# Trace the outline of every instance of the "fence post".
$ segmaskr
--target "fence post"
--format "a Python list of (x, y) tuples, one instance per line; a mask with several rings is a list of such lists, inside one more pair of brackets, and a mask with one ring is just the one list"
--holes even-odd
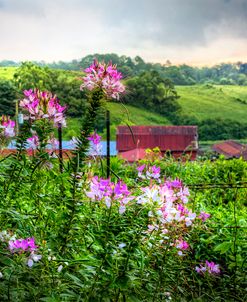
[(58, 125), (58, 133), (59, 149), (59, 165), (60, 173), (64, 172), (63, 171), (63, 159), (62, 144), (62, 126), (60, 122)]
[(106, 130), (107, 138), (106, 136), (107, 142), (107, 152), (106, 156), (107, 168), (107, 178), (111, 177), (110, 176), (110, 112), (108, 109), (106, 112)]

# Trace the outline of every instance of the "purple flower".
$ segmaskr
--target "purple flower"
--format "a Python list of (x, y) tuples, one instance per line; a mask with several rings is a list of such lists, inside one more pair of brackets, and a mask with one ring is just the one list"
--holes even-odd
[(137, 168), (138, 173), (139, 172), (143, 172), (143, 171), (146, 167), (145, 163), (144, 165), (142, 165), (138, 167)]
[(207, 213), (203, 212), (202, 211), (198, 217), (200, 219), (204, 222), (209, 218), (210, 218), (211, 215)]
[(87, 89), (91, 91), (97, 88), (101, 88), (104, 92), (108, 98), (119, 99), (121, 93), (125, 93), (125, 86), (119, 81), (122, 77), (121, 73), (117, 71), (116, 66), (111, 63), (106, 64), (100, 63), (96, 60), (94, 60), (93, 64), (89, 67), (85, 69), (86, 76), (82, 78), (83, 83), (80, 88), (82, 90)]
[(40, 144), (39, 139), (37, 135), (35, 135), (27, 139), (27, 141), (29, 144), (31, 149), (36, 149), (39, 145)]
[(101, 143), (101, 136), (99, 136), (96, 132), (96, 130), (94, 133), (89, 136), (91, 137), (88, 137), (88, 140), (92, 142), (91, 155), (99, 155), (101, 151), (102, 148)]
[(213, 262), (214, 261), (210, 262), (206, 260), (204, 265), (202, 264), (199, 265), (201, 266), (196, 266), (195, 271), (196, 269), (197, 273), (202, 274), (202, 275), (206, 273), (206, 272), (211, 275), (215, 275), (220, 274), (220, 270), (219, 265)]
[(9, 249), (14, 252), (19, 250), (26, 251), (33, 251), (38, 247), (35, 244), (35, 240), (32, 236), (31, 238), (15, 240), (14, 241), (10, 240), (9, 243)]
[(12, 120), (8, 117), (3, 115), (0, 119), (0, 128), (4, 129), (3, 130), (3, 133), (6, 138), (10, 138), (15, 136), (15, 121)]
[(179, 249), (183, 250), (187, 250), (189, 248), (189, 244), (185, 241), (181, 239), (178, 241), (178, 243), (176, 247)]
[(127, 187), (127, 185), (121, 181), (120, 181), (116, 184), (115, 184), (108, 179), (100, 179), (99, 180), (97, 176), (92, 179), (90, 186), (90, 191), (86, 192), (86, 195), (90, 198), (91, 198), (95, 201), (105, 200), (104, 201), (106, 206), (109, 208), (111, 207), (113, 201), (119, 203), (119, 213), (122, 214), (125, 212), (126, 208), (126, 204), (134, 198), (133, 196), (128, 196), (131, 194)]
[(31, 89), (24, 91), (25, 98), (20, 101), (20, 107), (27, 111), (31, 120), (48, 119), (54, 123), (54, 126), (58, 126), (58, 124), (63, 124), (61, 125), (66, 126), (64, 114), (65, 109), (66, 111), (66, 106), (61, 106), (57, 97), (49, 92), (47, 91), (42, 91), (35, 89), (34, 91)]

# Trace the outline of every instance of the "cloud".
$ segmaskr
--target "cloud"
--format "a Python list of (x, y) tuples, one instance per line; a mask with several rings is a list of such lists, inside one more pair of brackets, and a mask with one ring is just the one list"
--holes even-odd
[(150, 61), (163, 61), (170, 58), (175, 62), (185, 61), (198, 62), (208, 53), (208, 61), (219, 60), (219, 53), (223, 61), (228, 58), (238, 58), (247, 59), (243, 52), (236, 53), (235, 48), (239, 49), (239, 46), (247, 48), (247, 0), (126, 0), (122, 1), (110, 0), (65, 0), (0, 0), (0, 33), (1, 39), (0, 60), (8, 58), (18, 60), (34, 59), (39, 60), (43, 59), (51, 61), (60, 59), (67, 60), (78, 58), (90, 53), (99, 53), (114, 52), (133, 56), (139, 55)]

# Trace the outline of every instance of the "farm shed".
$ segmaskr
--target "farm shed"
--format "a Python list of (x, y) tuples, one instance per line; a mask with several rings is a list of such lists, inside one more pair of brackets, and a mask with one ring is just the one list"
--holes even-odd
[[(191, 156), (191, 159), (195, 159), (197, 153), (198, 147), (198, 143), (197, 126), (130, 126), (132, 127), (124, 126), (118, 126), (117, 130), (116, 141), (116, 147), (119, 155), (123, 158), (131, 162), (145, 157), (145, 153), (142, 151), (149, 148), (152, 149), (158, 146), (163, 156), (166, 152), (170, 152), (173, 157), (177, 158), (182, 155), (187, 154)], [(140, 151), (138, 154), (138, 150)]]
[(228, 140), (220, 143), (215, 144), (212, 146), (212, 150), (217, 153), (220, 154), (224, 155), (227, 158), (236, 158), (243, 157), (246, 161), (247, 159), (247, 145), (242, 144), (232, 140)]

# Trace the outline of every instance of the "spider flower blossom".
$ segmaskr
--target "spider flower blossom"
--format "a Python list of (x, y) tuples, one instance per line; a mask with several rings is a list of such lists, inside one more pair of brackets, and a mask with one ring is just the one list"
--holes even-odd
[(214, 261), (210, 262), (206, 260), (204, 265), (202, 264), (199, 265), (201, 266), (196, 266), (195, 271), (196, 269), (197, 273), (204, 275), (206, 273), (213, 275), (215, 275), (220, 274), (220, 270), (219, 265), (213, 262)]
[(126, 184), (121, 181), (115, 184), (108, 179), (99, 179), (97, 176), (92, 179), (90, 186), (90, 191), (86, 192), (87, 196), (95, 201), (99, 201), (104, 200), (105, 203), (108, 208), (110, 208), (112, 204), (112, 202), (117, 201), (119, 204), (119, 213), (122, 214), (124, 213), (126, 209), (126, 204), (131, 200), (135, 198), (129, 195), (131, 194), (128, 189)]
[(37, 135), (33, 135), (33, 136), (27, 139), (28, 144), (29, 142), (29, 147), (32, 149), (36, 149), (40, 144), (39, 139)]
[(152, 166), (149, 167), (144, 164), (144, 165), (137, 167), (138, 175), (139, 178), (144, 179), (159, 179), (160, 177), (160, 167)]
[(21, 239), (9, 240), (8, 245), (9, 243), (9, 248), (12, 253), (21, 253), (19, 252), (29, 253), (29, 255), (27, 259), (27, 265), (30, 267), (32, 267), (34, 263), (34, 262), (38, 262), (42, 257), (42, 255), (35, 254), (38, 248), (35, 243), (35, 239), (32, 237), (30, 237), (26, 239)]
[(0, 120), (0, 128), (3, 129), (2, 133), (6, 138), (10, 138), (15, 136), (15, 121), (12, 120), (8, 117), (3, 115)]
[(137, 204), (143, 204), (150, 203), (154, 205), (154, 209), (153, 212), (150, 212), (150, 216), (158, 216), (161, 223), (181, 222), (181, 223), (186, 225), (187, 227), (192, 225), (193, 221), (197, 215), (185, 207), (188, 200), (189, 190), (185, 187), (181, 187), (177, 188), (171, 187), (170, 182), (171, 181), (167, 181), (163, 184), (159, 185), (156, 184), (149, 187), (142, 188), (143, 194), (137, 197)]
[(88, 137), (88, 139), (92, 144), (90, 152), (91, 155), (100, 155), (102, 149), (101, 140), (101, 136), (96, 133), (96, 131)]
[(56, 126), (60, 125), (66, 126), (66, 123), (64, 115), (64, 111), (66, 110), (66, 106), (61, 106), (57, 97), (49, 92), (47, 91), (42, 92), (42, 91), (36, 89), (34, 90), (30, 89), (24, 91), (25, 98), (20, 101), (20, 107), (27, 111), (28, 111), (30, 120), (49, 119), (47, 120), (53, 121), (55, 127)]
[(202, 211), (198, 217), (200, 219), (204, 222), (209, 218), (210, 218), (211, 215), (207, 213), (203, 212)]
[(10, 240), (9, 243), (9, 249), (14, 252), (19, 251), (33, 251), (38, 248), (37, 247), (35, 244), (35, 240), (33, 237), (25, 239)]
[(106, 64), (100, 63), (96, 60), (94, 60), (93, 64), (89, 67), (85, 69), (86, 75), (85, 77), (82, 77), (83, 84), (80, 87), (81, 91), (87, 89), (91, 91), (97, 88), (102, 89), (108, 98), (119, 99), (121, 93), (125, 93), (125, 87), (120, 81), (122, 77), (121, 73), (117, 71), (116, 66), (111, 63)]
[(178, 254), (179, 256), (183, 256), (184, 255), (182, 251), (188, 250), (190, 246), (189, 245), (187, 242), (181, 239), (177, 241), (177, 243), (176, 248), (179, 249)]

